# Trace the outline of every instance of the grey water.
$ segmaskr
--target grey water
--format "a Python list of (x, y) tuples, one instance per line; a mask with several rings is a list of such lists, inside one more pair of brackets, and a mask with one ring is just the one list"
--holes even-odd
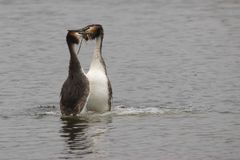
[[(142, 159), (151, 160), (240, 160), (240, 154), (240, 0), (235, 0), (131, 0), (120, 0), (116, 1), (106, 0), (71, 0), (67, 1), (51, 0), (46, 1), (34, 0), (0, 0), (0, 160), (9, 160), (79, 159), (128, 160)], [(93, 23), (98, 23), (103, 25), (105, 33), (103, 47), (103, 56), (106, 62), (108, 73), (113, 89), (113, 111), (102, 114), (89, 113), (83, 116), (72, 119), (61, 119), (59, 107), (59, 94), (63, 83), (67, 76), (68, 70), (69, 54), (65, 39), (67, 29), (77, 29)], [(82, 44), (79, 57), (81, 64), (87, 72), (93, 51), (94, 42), (86, 42)]]

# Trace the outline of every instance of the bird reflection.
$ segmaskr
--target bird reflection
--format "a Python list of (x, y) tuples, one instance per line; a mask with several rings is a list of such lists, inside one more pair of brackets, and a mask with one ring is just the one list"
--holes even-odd
[(73, 117), (73, 116), (61, 118), (62, 120), (62, 126), (60, 130), (60, 136), (64, 141), (65, 145), (64, 150), (61, 155), (60, 159), (64, 159), (79, 158), (92, 156), (97, 157), (103, 157), (107, 153), (104, 149), (100, 143), (102, 143), (103, 142), (104, 134), (108, 129), (108, 124), (113, 122), (112, 121), (112, 117), (111, 115), (107, 115), (103, 116), (94, 114), (92, 115), (90, 114), (86, 117)]
[(81, 155), (92, 153), (91, 148), (92, 148), (92, 144), (91, 139), (88, 135), (87, 132), (88, 126), (87, 121), (75, 118), (65, 118), (63, 119), (62, 120), (62, 128), (60, 131), (61, 135), (60, 136), (64, 138), (66, 145), (66, 147), (65, 152), (66, 150), (68, 154)]

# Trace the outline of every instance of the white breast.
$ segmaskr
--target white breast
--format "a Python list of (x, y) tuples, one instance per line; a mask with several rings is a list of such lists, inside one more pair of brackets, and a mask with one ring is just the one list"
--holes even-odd
[(90, 84), (90, 94), (87, 105), (87, 110), (92, 111), (101, 112), (105, 112), (109, 110), (108, 102), (109, 96), (108, 85), (108, 81), (107, 77), (103, 71), (102, 70), (92, 69), (87, 73), (87, 74)]

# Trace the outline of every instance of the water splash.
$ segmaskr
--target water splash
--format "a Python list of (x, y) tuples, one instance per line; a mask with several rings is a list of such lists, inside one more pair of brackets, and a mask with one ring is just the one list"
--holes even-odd
[[(196, 113), (200, 113), (199, 108), (197, 109), (191, 106), (179, 107), (171, 107), (167, 106), (163, 107), (147, 107), (143, 106), (137, 107), (131, 107), (123, 105), (120, 105), (112, 107), (112, 111), (104, 113), (98, 113), (92, 112), (90, 111), (85, 114), (82, 114), (75, 118), (82, 120), (83, 120), (94, 122), (109, 119), (109, 117), (120, 116), (142, 116), (161, 115), (165, 115), (189, 113), (191, 114)], [(52, 116), (57, 116), (61, 117), (61, 114), (59, 108), (54, 105), (47, 105), (45, 106), (39, 106), (28, 110), (28, 115), (39, 117)], [(63, 117), (61, 118), (66, 118), (68, 119), (70, 117)]]
[(121, 116), (140, 115), (157, 115), (164, 114), (168, 112), (167, 110), (159, 109), (161, 108), (151, 107), (138, 107), (140, 108), (132, 107), (128, 107), (121, 105), (119, 106), (115, 106), (112, 112), (113, 115)]

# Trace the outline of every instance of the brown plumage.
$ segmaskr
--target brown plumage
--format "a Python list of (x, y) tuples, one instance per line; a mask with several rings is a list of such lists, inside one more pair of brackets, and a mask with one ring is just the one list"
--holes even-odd
[(61, 112), (64, 115), (76, 115), (84, 111), (86, 106), (87, 101), (89, 94), (89, 82), (85, 74), (82, 69), (75, 50), (74, 45), (79, 44), (80, 34), (74, 31), (69, 31), (66, 38), (70, 54), (69, 71), (68, 76), (62, 87), (61, 94), (60, 106)]

